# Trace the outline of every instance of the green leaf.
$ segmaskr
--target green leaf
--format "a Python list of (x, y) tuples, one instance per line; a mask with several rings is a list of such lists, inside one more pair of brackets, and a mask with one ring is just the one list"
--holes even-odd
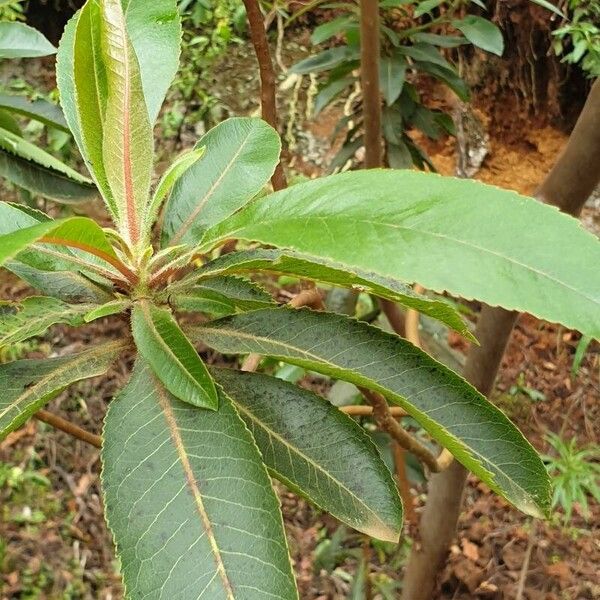
[(463, 33), (466, 38), (474, 45), (482, 49), (502, 57), (504, 50), (504, 42), (501, 30), (495, 24), (484, 18), (473, 15), (469, 15), (461, 19), (452, 21), (452, 25)]
[(540, 516), (549, 508), (549, 482), (542, 462), (524, 437), (502, 413), (459, 376), (405, 340), (364, 323), (340, 315), (282, 308), (255, 311), (227, 317), (199, 326), (194, 332), (205, 343), (223, 353), (257, 352), (377, 391), (406, 410), (434, 438), (483, 481), (525, 513)]
[(211, 373), (223, 388), (250, 430), (261, 452), (265, 465), (274, 476), (344, 523), (375, 538), (398, 543), (402, 523), (402, 508), (395, 483), (373, 444), (360, 426), (320, 396), (274, 377), (225, 369), (211, 369)]
[(181, 23), (176, 0), (154, 0), (150, 3), (146, 0), (121, 0), (126, 20), (127, 31), (138, 60), (144, 96), (148, 110), (150, 125), (154, 124), (164, 100), (168, 89), (179, 67), (179, 61), (181, 37)]
[[(511, 192), (477, 182), (411, 171), (391, 170), (369, 170), (337, 175), (300, 184), (255, 201), (206, 234), (205, 242), (211, 244), (219, 239), (238, 238), (284, 247), (387, 277), (411, 283), (417, 281), (426, 288), (440, 293), (444, 291), (467, 299), (476, 298), (490, 304), (524, 312), (577, 329), (596, 338), (600, 337), (600, 269), (600, 243), (574, 219), (549, 206)], [(569, 251), (557, 252), (556, 241), (569, 238)]]
[(261, 191), (272, 175), (278, 162), (281, 148), (279, 137), (273, 128), (258, 118), (231, 118), (219, 124), (199, 140), (195, 148), (206, 147), (206, 153), (201, 161), (190, 167), (178, 180), (165, 207), (162, 236), (163, 244), (176, 245), (183, 243), (197, 244), (205, 230), (228, 217)]
[(83, 319), (87, 323), (88, 323), (98, 319), (117, 314), (119, 314), (131, 307), (131, 303), (129, 299), (123, 300), (115, 299), (90, 310), (85, 313)]
[(467, 39), (460, 36), (455, 36), (435, 34), (423, 32), (417, 32), (410, 37), (417, 42), (422, 42), (445, 48), (454, 48), (468, 43)]
[(413, 15), (415, 19), (431, 11), (441, 5), (445, 0), (425, 0), (418, 3), (415, 9)]
[(227, 397), (220, 393), (220, 409), (216, 412), (199, 410), (179, 401), (166, 392), (147, 367), (137, 364), (128, 385), (109, 406), (104, 429), (102, 484), (108, 524), (114, 536), (127, 596), (131, 598), (176, 598), (180, 600), (196, 599), (273, 598), (293, 600), (298, 598), (288, 556), (279, 504), (252, 438)]
[(546, 0), (531, 0), (531, 1), (548, 10), (563, 18), (565, 18), (564, 14), (560, 9), (550, 2)]
[(9, 110), (11, 112), (19, 114), (35, 120), (47, 125), (66, 132), (70, 132), (61, 109), (56, 105), (43, 99), (38, 99), (31, 101), (26, 97), (13, 95), (0, 95), (0, 108)]
[(105, 66), (101, 58), (100, 38), (101, 34), (101, 16), (98, 2), (89, 0), (66, 25), (58, 50), (56, 72), (61, 104), (65, 118), (88, 168), (113, 218), (118, 219), (118, 210), (109, 185), (103, 159), (103, 152), (102, 148), (105, 110), (108, 92)]
[(0, 440), (4, 439), (10, 432), (18, 428), (67, 386), (78, 381), (104, 374), (126, 346), (121, 342), (110, 342), (80, 353), (62, 357), (37, 360), (22, 360), (0, 365), (0, 386), (3, 392), (0, 398)]
[(135, 304), (132, 313), (132, 329), (135, 342), (140, 353), (148, 362), (156, 374), (168, 390), (179, 399), (194, 406), (218, 410), (218, 400), (215, 385), (203, 362), (192, 345), (180, 329), (170, 312), (142, 300)]
[(452, 65), (445, 59), (437, 48), (433, 45), (421, 42), (419, 42), (411, 46), (403, 46), (397, 49), (396, 52), (410, 57), (416, 61), (427, 62), (438, 65), (440, 67), (446, 69), (452, 69)]
[(356, 47), (340, 46), (326, 50), (302, 60), (291, 67), (290, 73), (300, 74), (317, 73), (329, 70), (347, 61), (357, 60), (359, 57), (359, 51)]
[(468, 86), (458, 74), (454, 68), (445, 68), (430, 62), (422, 62), (416, 61), (415, 65), (420, 71), (424, 71), (450, 87), (464, 103), (470, 99), (470, 90)]
[(101, 4), (101, 38), (102, 58), (105, 68), (107, 89), (105, 121), (102, 144), (102, 155), (107, 177), (117, 210), (119, 231), (127, 242), (137, 247), (144, 233), (141, 224), (148, 200), (153, 162), (153, 134), (148, 115), (143, 91), (139, 65), (126, 29), (126, 23), (120, 0), (104, 0)]
[(390, 106), (397, 100), (401, 93), (405, 80), (406, 71), (408, 66), (406, 60), (401, 56), (389, 57), (383, 56), (380, 62), (380, 82), (382, 93), (387, 105)]
[(4, 129), (20, 137), (22, 134), (21, 128), (19, 124), (9, 111), (0, 108), (0, 128)]
[(205, 147), (200, 147), (185, 153), (178, 157), (168, 168), (161, 178), (154, 193), (145, 216), (145, 220), (144, 229), (149, 236), (153, 224), (159, 212), (160, 207), (162, 203), (177, 182), (187, 170), (191, 167), (204, 155)]
[(314, 104), (314, 116), (316, 116), (334, 99), (350, 85), (354, 83), (355, 79), (353, 76), (349, 76), (338, 79), (332, 81), (321, 88), (315, 97)]
[(315, 45), (320, 44), (337, 35), (344, 32), (349, 29), (358, 29), (358, 24), (356, 21), (356, 17), (352, 15), (342, 15), (319, 25), (314, 29), (311, 35), (311, 43)]
[(83, 217), (71, 217), (60, 220), (43, 222), (0, 236), (0, 266), (36, 242), (55, 243), (59, 245), (75, 247), (91, 253), (100, 253), (110, 258), (117, 258), (102, 229), (93, 220)]
[(47, 56), (55, 53), (56, 49), (42, 34), (33, 28), (23, 23), (15, 22), (0, 22), (0, 59), (5, 58), (23, 58)]
[[(18, 254), (18, 259), (7, 262), (4, 266), (29, 283), (35, 288), (40, 290), (46, 295), (50, 295), (71, 303), (83, 303), (88, 302), (99, 303), (106, 302), (111, 296), (101, 287), (73, 269), (72, 254), (71, 249), (58, 246), (50, 246), (43, 244), (38, 244), (32, 249), (23, 251)], [(50, 222), (49, 217), (43, 213), (29, 208), (22, 204), (18, 205), (4, 202), (0, 202), (0, 234), (6, 234), (41, 223)]]
[(0, 175), (18, 186), (28, 190), (33, 193), (64, 203), (87, 201), (97, 197), (97, 191), (92, 181), (81, 175), (43, 150), (19, 136), (0, 128)]
[(59, 323), (63, 323), (73, 326), (84, 324), (83, 315), (90, 310), (90, 305), (71, 305), (55, 298), (33, 296), (18, 302), (6, 302), (0, 301), (0, 348), (9, 344), (13, 344), (45, 333), (50, 326)]
[[(442, 300), (435, 300), (416, 293), (409, 287), (396, 279), (383, 277), (373, 273), (316, 257), (279, 250), (264, 250), (258, 249), (226, 254), (208, 263), (198, 270), (192, 277), (210, 277), (232, 273), (245, 273), (255, 271), (266, 271), (282, 275), (295, 275), (301, 278), (328, 283), (342, 287), (349, 287), (397, 302), (443, 322), (469, 339), (474, 339), (461, 317), (451, 305)], [(202, 279), (201, 286), (211, 281)]]
[(202, 281), (189, 290), (181, 294), (173, 294), (170, 299), (178, 310), (193, 312), (202, 312), (217, 316), (221, 316), (264, 307), (275, 304), (271, 295), (258, 285), (242, 278), (230, 276), (221, 276)]

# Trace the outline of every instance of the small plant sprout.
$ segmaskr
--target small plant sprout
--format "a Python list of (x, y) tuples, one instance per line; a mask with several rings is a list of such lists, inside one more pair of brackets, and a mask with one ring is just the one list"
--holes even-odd
[[(80, 215), (56, 220), (22, 205), (0, 202), (0, 263), (39, 291), (25, 300), (4, 302), (0, 310), (0, 348), (41, 335), (55, 323), (77, 327), (114, 314), (129, 320), (131, 335), (97, 340), (82, 352), (0, 364), (0, 440), (20, 426), (75, 381), (103, 375), (125, 354), (136, 356), (130, 379), (107, 408), (101, 443), (103, 499), (128, 598), (230, 599), (298, 598), (272, 476), (348, 526), (380, 540), (398, 542), (402, 525), (402, 507), (392, 476), (368, 436), (356, 422), (317, 394), (270, 375), (223, 368), (217, 355), (261, 355), (356, 385), (385, 412), (389, 402), (409, 414), (435, 442), (521, 511), (541, 518), (551, 507), (549, 478), (541, 458), (508, 418), (463, 379), (403, 338), (346, 316), (308, 308), (299, 301), (283, 307), (247, 276), (257, 272), (295, 277), (363, 291), (424, 313), (473, 341), (466, 324), (450, 303), (414, 293), (410, 284), (533, 314), (600, 337), (600, 243), (575, 220), (529, 198), (474, 182), (412, 171), (372, 169), (308, 181), (268, 195), (263, 193), (279, 162), (280, 142), (277, 132), (259, 118), (231, 118), (211, 130), (153, 186), (153, 127), (168, 87), (177, 70), (181, 32), (176, 0), (88, 0), (66, 27), (58, 51), (57, 76), (64, 116), (112, 219), (112, 229)], [(221, 255), (219, 249), (231, 239), (242, 240), (244, 249)], [(196, 345), (213, 349), (210, 362)], [(569, 239), (569, 245), (559, 249), (554, 240)]]

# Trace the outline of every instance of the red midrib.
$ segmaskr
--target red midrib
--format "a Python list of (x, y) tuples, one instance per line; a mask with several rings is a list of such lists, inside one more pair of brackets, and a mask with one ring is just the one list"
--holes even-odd
[(124, 63), (125, 73), (125, 82), (123, 114), (123, 167), (124, 185), (127, 220), (127, 227), (131, 243), (135, 245), (139, 240), (139, 230), (134, 199), (134, 195), (132, 175), (131, 150), (131, 141), (130, 136), (131, 130), (130, 113), (129, 115), (130, 103), (130, 94), (129, 51), (126, 34), (123, 28), (123, 45), (125, 53), (125, 59)]

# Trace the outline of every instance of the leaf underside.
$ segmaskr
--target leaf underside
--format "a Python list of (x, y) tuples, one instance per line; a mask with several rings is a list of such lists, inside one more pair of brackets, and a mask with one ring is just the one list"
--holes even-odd
[(469, 339), (474, 339), (459, 313), (448, 303), (442, 300), (429, 298), (415, 292), (407, 285), (396, 279), (385, 277), (356, 268), (340, 264), (329, 260), (285, 250), (257, 249), (226, 254), (208, 263), (198, 270), (193, 276), (201, 278), (230, 273), (243, 273), (255, 271), (266, 271), (279, 274), (293, 275), (303, 278), (368, 292), (383, 298), (395, 301), (408, 308), (412, 308), (430, 317), (441, 321)]
[(20, 426), (36, 412), (67, 386), (80, 380), (104, 374), (126, 345), (121, 342), (110, 342), (80, 353), (63, 357), (44, 359), (22, 360), (0, 365), (0, 387), (3, 391), (0, 401), (0, 440)]
[[(408, 283), (419, 282), (426, 288), (440, 293), (445, 291), (467, 299), (477, 298), (491, 305), (526, 312), (600, 338), (600, 242), (574, 219), (549, 206), (511, 192), (477, 182), (411, 171), (389, 170), (369, 170), (352, 172), (303, 183), (254, 201), (206, 234), (204, 241), (208, 247), (218, 240), (239, 238), (292, 249)], [(569, 252), (556, 252), (556, 239), (569, 239)]]
[(104, 429), (102, 484), (108, 524), (114, 535), (128, 597), (151, 599), (166, 598), (220, 600), (277, 598), (293, 600), (297, 598), (278, 502), (251, 436), (225, 395), (221, 393), (219, 410), (215, 412), (200, 410), (179, 401), (165, 391), (146, 366), (138, 363), (128, 385), (110, 405)]

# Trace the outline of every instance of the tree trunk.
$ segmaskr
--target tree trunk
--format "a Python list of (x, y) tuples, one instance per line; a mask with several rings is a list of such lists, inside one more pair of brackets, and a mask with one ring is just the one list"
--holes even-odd
[[(449, 469), (431, 477), (428, 496), (420, 527), (421, 539), (414, 545), (406, 571), (402, 600), (429, 600), (435, 588), (438, 571), (444, 560), (456, 531), (467, 471), (455, 460)], [(585, 202), (600, 181), (600, 79), (593, 86), (586, 103), (567, 144), (557, 162), (536, 193), (538, 199), (553, 205), (574, 216), (578, 216)], [(476, 335), (481, 345), (471, 347), (463, 376), (485, 395), (490, 394), (507, 343), (518, 314), (499, 308), (484, 307), (479, 318)]]

